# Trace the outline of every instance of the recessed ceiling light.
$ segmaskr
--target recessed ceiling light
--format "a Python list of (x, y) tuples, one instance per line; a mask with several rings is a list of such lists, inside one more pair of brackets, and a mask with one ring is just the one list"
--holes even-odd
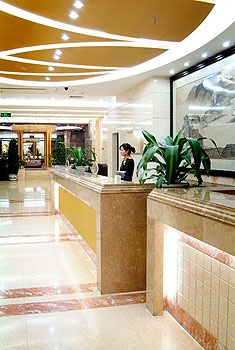
[(60, 58), (60, 56), (59, 56), (55, 54), (54, 53), (53, 57), (55, 60), (59, 60)]
[(70, 37), (65, 33), (64, 32), (61, 36), (61, 39), (67, 41), (65, 40), (69, 40)]
[(50, 79), (51, 78), (47, 76), (46, 75), (45, 80), (49, 81)]
[(78, 9), (82, 8), (84, 5), (80, 0), (76, 0), (73, 5), (75, 7)]
[(0, 130), (6, 130), (11, 131), (12, 130), (12, 126), (8, 126), (2, 125), (1, 127), (0, 125)]
[(184, 65), (186, 67), (190, 66), (189, 65), (189, 62), (185, 62)]
[(174, 74), (175, 73), (174, 69), (171, 69), (169, 72), (170, 74)]
[(208, 53), (206, 52), (202, 53), (201, 56), (202, 58), (206, 58), (208, 55)]
[(50, 66), (48, 68), (49, 71), (54, 71), (54, 67)]
[(230, 46), (230, 41), (228, 41), (230, 40), (226, 41), (223, 43), (223, 47), (226, 48)]
[(73, 10), (71, 12), (70, 10), (69, 17), (72, 19), (77, 19), (79, 16), (77, 12)]
[(62, 55), (62, 51), (60, 49), (56, 49), (55, 52), (55, 54), (59, 56)]
[(64, 126), (58, 125), (56, 128), (57, 131), (62, 130), (81, 130), (82, 128), (83, 127), (73, 126), (68, 125)]

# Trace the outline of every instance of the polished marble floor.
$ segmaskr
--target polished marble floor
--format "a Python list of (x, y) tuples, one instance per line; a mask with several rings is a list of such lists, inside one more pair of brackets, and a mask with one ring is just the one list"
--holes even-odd
[(0, 350), (76, 350), (90, 349), (109, 350), (146, 350), (196, 350), (201, 348), (174, 320), (167, 312), (161, 317), (154, 317), (147, 312), (145, 306), (145, 293), (130, 293), (118, 295), (100, 295), (96, 286), (96, 266), (88, 255), (83, 246), (70, 240), (70, 229), (58, 215), (51, 215), (51, 197), (49, 180), (44, 176), (40, 181), (40, 176), (34, 176), (24, 181), (0, 181)]

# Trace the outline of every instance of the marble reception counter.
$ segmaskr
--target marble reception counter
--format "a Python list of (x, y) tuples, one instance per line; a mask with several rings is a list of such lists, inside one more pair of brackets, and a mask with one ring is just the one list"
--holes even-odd
[(113, 178), (101, 176), (94, 177), (91, 173), (77, 173), (71, 170), (67, 171), (63, 168), (58, 169), (52, 168), (50, 172), (52, 183), (52, 189), (58, 199), (58, 208), (90, 246), (96, 253), (97, 277), (98, 288), (101, 294), (141, 291), (146, 289), (146, 240), (147, 196), (153, 188), (152, 183), (144, 186), (137, 183), (131, 183), (122, 181), (121, 184), (116, 184)]
[(199, 343), (204, 349), (234, 349), (235, 339), (234, 335), (235, 313), (235, 187), (206, 184), (201, 187), (155, 189), (148, 195), (147, 204), (147, 308), (154, 315), (161, 315), (164, 309), (170, 312), (173, 316)]

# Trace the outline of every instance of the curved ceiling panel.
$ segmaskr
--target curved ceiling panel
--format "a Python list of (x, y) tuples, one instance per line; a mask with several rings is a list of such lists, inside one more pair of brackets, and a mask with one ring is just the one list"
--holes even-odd
[[(104, 0), (98, 1), (84, 0), (81, 9), (76, 9), (74, 1), (51, 0), (47, 2), (24, 0), (10, 0), (6, 2), (0, 0), (1, 8), (0, 21), (1, 25), (0, 36), (1, 54), (0, 52), (1, 75), (10, 79), (35, 82), (41, 82), (46, 86), (46, 79), (52, 83), (85, 79), (99, 75), (108, 74), (113, 71), (133, 67), (161, 54), (185, 38), (200, 25), (213, 8), (213, 4), (206, 1), (184, 0), (160, 0), (132, 1)], [(76, 11), (79, 17), (73, 20), (68, 16), (71, 10)], [(67, 41), (61, 38), (62, 33), (67, 35)], [(60, 50), (57, 56), (54, 56), (56, 48)], [(52, 66), (54, 70), (48, 71), (48, 66)]]

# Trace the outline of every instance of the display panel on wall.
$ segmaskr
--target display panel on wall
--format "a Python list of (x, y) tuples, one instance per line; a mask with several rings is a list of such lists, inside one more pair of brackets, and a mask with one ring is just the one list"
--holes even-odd
[(211, 138), (215, 140), (220, 151), (220, 156), (210, 142), (203, 140), (203, 145), (210, 157), (212, 162), (212, 173), (224, 175), (235, 175), (235, 47), (234, 47), (206, 60), (187, 71), (182, 72), (171, 78), (171, 90), (172, 94), (171, 103), (171, 129), (174, 137), (181, 128), (184, 136), (197, 138), (202, 137)]

